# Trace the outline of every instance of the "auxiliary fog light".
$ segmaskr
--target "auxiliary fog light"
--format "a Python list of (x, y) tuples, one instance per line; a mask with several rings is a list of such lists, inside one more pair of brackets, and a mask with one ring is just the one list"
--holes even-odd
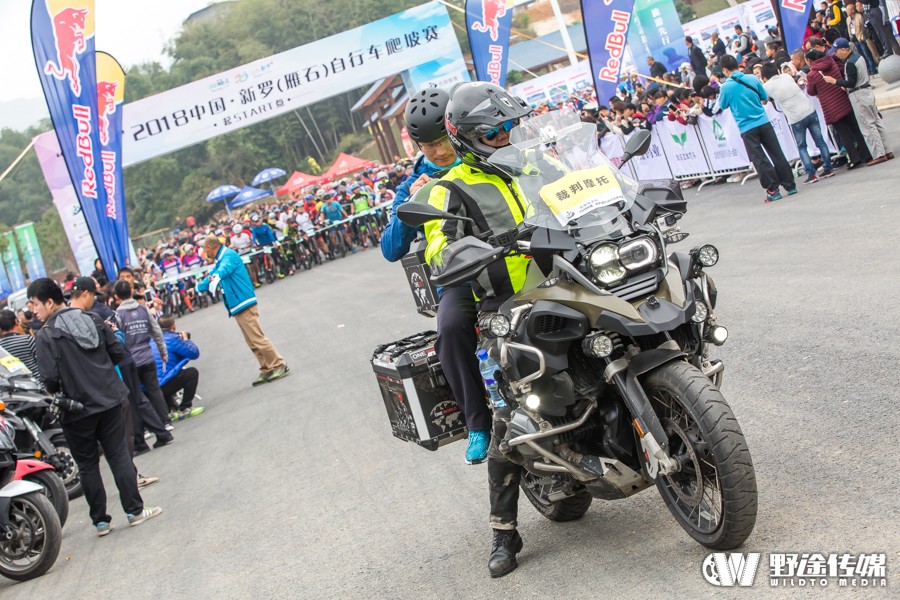
[(715, 246), (708, 244), (700, 247), (696, 252), (696, 256), (698, 260), (703, 267), (711, 267), (718, 263), (719, 257), (719, 252)]
[(722, 326), (717, 325), (710, 328), (708, 332), (708, 337), (711, 342), (716, 345), (719, 346), (723, 345), (726, 341), (728, 337), (728, 332), (726, 328)]
[(700, 323), (705, 322), (707, 318), (709, 313), (708, 308), (705, 303), (700, 301), (695, 301), (695, 312), (691, 319), (694, 323)]
[(599, 334), (587, 338), (582, 342), (582, 351), (589, 356), (600, 358), (604, 358), (610, 356), (614, 349), (614, 344), (611, 338), (605, 335)]
[(525, 402), (526, 407), (531, 410), (537, 410), (540, 405), (540, 398), (535, 394), (531, 394), (526, 397)]
[(501, 314), (493, 314), (483, 318), (479, 323), (479, 330), (488, 337), (498, 338), (507, 336), (510, 332), (511, 324), (507, 317)]

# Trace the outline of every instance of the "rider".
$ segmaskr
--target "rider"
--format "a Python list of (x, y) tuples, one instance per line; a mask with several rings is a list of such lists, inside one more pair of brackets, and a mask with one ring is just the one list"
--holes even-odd
[[(453, 220), (435, 220), (424, 225), (428, 246), (425, 256), (435, 272), (440, 273), (442, 253), (449, 243), (463, 236), (490, 230), (497, 235), (514, 228), (525, 219), (529, 204), (509, 176), (487, 162), (495, 150), (509, 145), (509, 133), (519, 120), (532, 112), (526, 103), (493, 84), (478, 82), (460, 84), (455, 87), (446, 110), (446, 124), (451, 145), (463, 163), (452, 168), (437, 185), (423, 191), (428, 203), (442, 210), (471, 218), (475, 224)], [(516, 521), (521, 467), (507, 459), (499, 450), (498, 445), (505, 435), (507, 425), (501, 408), (494, 416), (493, 435), (488, 456), (488, 473), (491, 505), (490, 522), (493, 532), (492, 547), (488, 566), (491, 577), (502, 577), (517, 568), (516, 554), (522, 549), (522, 540), (516, 529)], [(508, 257), (485, 270), (472, 284), (480, 311), (493, 311), (524, 286), (528, 258), (520, 255)]]
[[(358, 215), (370, 209), (373, 204), (372, 198), (361, 184), (356, 183), (349, 185), (348, 190), (350, 195), (351, 207), (351, 215)], [(355, 230), (362, 242), (364, 248), (368, 248), (368, 243), (363, 235), (363, 229), (367, 227), (373, 227), (373, 223), (360, 222), (358, 219), (354, 221)], [(378, 240), (378, 232), (375, 230), (373, 239)]]
[[(230, 238), (230, 247), (241, 255), (249, 250), (253, 242), (252, 233), (248, 230), (240, 223), (236, 222), (232, 227), (232, 234)], [(258, 278), (258, 270), (254, 260), (246, 264), (254, 287), (261, 287)]]
[[(250, 215), (252, 241), (257, 247), (274, 246), (277, 240), (274, 232), (272, 228), (267, 222), (263, 221), (258, 213), (255, 212)], [(269, 255), (278, 278), (284, 278), (284, 274), (280, 270), (278, 266), (279, 262), (276, 256)]]
[[(325, 197), (326, 199), (319, 211), (320, 217), (320, 222), (324, 223), (335, 224), (348, 217), (348, 216), (337, 196), (334, 192), (326, 192)], [(342, 234), (347, 245), (354, 254), (357, 250), (353, 245), (348, 232), (346, 230), (344, 225), (338, 225), (335, 233), (339, 235)]]
[[(439, 294), (436, 349), (444, 372), (455, 398), (461, 403), (469, 433), (465, 459), (468, 464), (476, 464), (485, 461), (490, 441), (491, 416), (485, 401), (485, 393), (475, 354), (477, 342), (475, 331), (476, 312), (471, 287), (466, 285), (440, 289)], [(397, 208), (436, 175), (461, 164), (450, 143), (444, 121), (444, 112), (450, 97), (444, 89), (430, 88), (417, 93), (410, 99), (405, 112), (405, 120), (410, 136), (417, 144), (422, 153), (415, 163), (412, 176), (399, 186), (394, 200), (391, 220), (382, 233), (381, 246), (384, 257), (391, 262), (399, 260), (409, 252), (410, 246), (421, 228), (411, 227), (399, 221), (396, 215)]]

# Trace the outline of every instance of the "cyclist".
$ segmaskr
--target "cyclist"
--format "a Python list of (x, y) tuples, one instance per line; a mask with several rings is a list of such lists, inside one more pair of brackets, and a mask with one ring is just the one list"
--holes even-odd
[[(357, 184), (353, 184), (349, 187), (351, 204), (351, 215), (359, 215), (370, 209), (373, 205), (372, 197), (367, 193), (361, 185)], [(355, 232), (358, 238), (361, 242), (364, 248), (369, 247), (365, 237), (369, 233), (368, 228), (375, 228), (374, 220), (366, 216), (352, 221)], [(378, 232), (373, 230), (371, 238), (376, 243), (380, 242)]]
[(181, 273), (180, 261), (175, 255), (174, 249), (168, 248), (162, 252), (162, 259), (159, 265), (164, 275), (168, 277), (174, 277)]
[[(239, 223), (235, 223), (232, 227), (232, 234), (230, 238), (230, 247), (240, 254), (247, 254), (252, 246), (252, 233)], [(254, 287), (261, 287), (258, 278), (258, 270), (255, 262), (251, 257), (250, 262), (246, 263)]]
[(271, 260), (273, 269), (278, 278), (284, 278), (285, 275), (280, 270), (277, 253), (275, 233), (268, 223), (262, 221), (260, 215), (254, 212), (250, 216), (252, 227), (251, 231), (253, 244), (258, 247), (262, 248), (267, 246), (271, 247), (268, 259), (263, 258), (263, 263)]
[[(422, 200), (447, 212), (467, 215), (483, 230), (487, 228), (498, 233), (507, 231), (523, 221), (528, 208), (527, 199), (517, 191), (514, 182), (504, 173), (487, 162), (495, 150), (509, 144), (509, 132), (521, 118), (533, 112), (523, 100), (511, 96), (499, 86), (480, 82), (456, 85), (446, 109), (446, 121), (450, 142), (463, 163), (452, 168), (437, 184), (430, 187)], [(488, 470), (493, 538), (488, 566), (491, 577), (502, 577), (517, 567), (516, 554), (522, 549), (522, 540), (516, 529), (517, 508), (521, 467), (508, 460), (499, 450), (498, 445), (506, 433), (506, 423), (495, 417), (493, 424), (493, 436), (488, 454)], [(472, 284), (480, 310), (494, 311), (524, 285), (528, 257), (514, 256), (485, 270)], [(435, 272), (440, 272), (443, 251), (451, 241), (474, 233), (469, 222), (435, 220), (424, 225), (428, 245), (425, 255)], [(439, 319), (447, 297), (445, 291), (438, 310)], [(471, 325), (474, 329), (474, 313)]]
[[(326, 201), (319, 210), (320, 216), (320, 223), (335, 224), (348, 217), (348, 216), (334, 192), (326, 193)], [(342, 235), (347, 246), (354, 254), (357, 250), (353, 245), (349, 234), (346, 229), (346, 224), (336, 226), (331, 229), (331, 238), (333, 243), (336, 243), (336, 238)]]

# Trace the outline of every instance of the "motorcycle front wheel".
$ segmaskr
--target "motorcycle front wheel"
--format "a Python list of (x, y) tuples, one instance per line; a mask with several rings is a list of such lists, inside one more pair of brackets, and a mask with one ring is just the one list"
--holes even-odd
[(681, 527), (697, 542), (712, 549), (726, 550), (738, 547), (747, 539), (755, 525), (758, 501), (755, 475), (749, 450), (739, 424), (721, 393), (701, 371), (688, 363), (677, 362), (663, 365), (644, 377), (644, 389), (669, 438), (669, 454), (680, 462), (681, 469), (669, 475), (661, 475), (656, 478), (656, 484), (666, 505)]
[(64, 485), (70, 501), (84, 494), (80, 478), (80, 473), (77, 464), (64, 436), (61, 434), (51, 438), (51, 443), (58, 452), (50, 461)]
[(53, 566), (59, 553), (61, 542), (61, 529), (58, 517), (49, 500), (39, 492), (15, 497), (11, 501), (8, 515), (14, 535), (11, 539), (0, 539), (0, 575), (16, 581), (26, 581), (41, 576)]
[(32, 473), (24, 477), (25, 480), (30, 481), (39, 485), (43, 488), (43, 494), (49, 499), (57, 514), (60, 522), (60, 527), (65, 526), (69, 511), (69, 501), (66, 489), (61, 479), (54, 471), (46, 470)]

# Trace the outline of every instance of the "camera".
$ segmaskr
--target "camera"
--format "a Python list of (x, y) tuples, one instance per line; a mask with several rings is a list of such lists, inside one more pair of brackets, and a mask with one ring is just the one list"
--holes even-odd
[(81, 402), (64, 396), (58, 393), (51, 402), (52, 407), (64, 412), (79, 413), (84, 411), (85, 407)]

